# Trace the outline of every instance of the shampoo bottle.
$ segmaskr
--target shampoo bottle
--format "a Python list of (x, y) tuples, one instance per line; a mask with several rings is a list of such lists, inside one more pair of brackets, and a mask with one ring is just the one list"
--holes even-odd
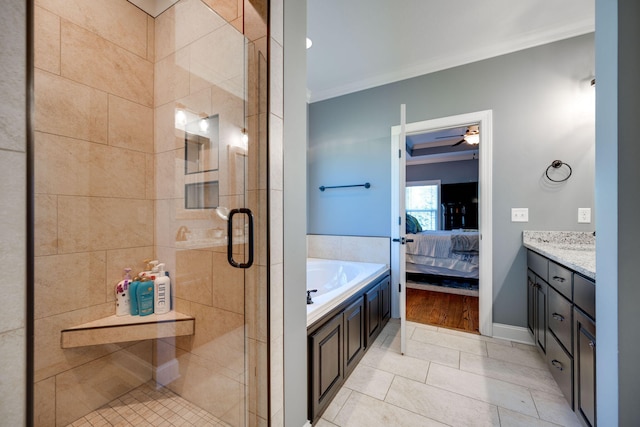
[(165, 265), (162, 263), (157, 265), (158, 271), (155, 276), (154, 285), (154, 312), (157, 314), (163, 314), (169, 312), (171, 308), (171, 286), (168, 272), (164, 271)]
[(154, 280), (146, 280), (142, 279), (144, 280), (140, 282), (136, 290), (137, 296), (138, 310), (139, 316), (144, 316), (149, 315), (154, 313)]
[(122, 316), (130, 314), (130, 290), (131, 278), (130, 276), (131, 268), (124, 268), (124, 278), (117, 284), (115, 288), (116, 300), (116, 316)]
[(131, 283), (129, 288), (130, 302), (130, 315), (139, 315), (139, 310), (137, 294), (137, 289), (141, 282), (141, 277), (136, 276)]

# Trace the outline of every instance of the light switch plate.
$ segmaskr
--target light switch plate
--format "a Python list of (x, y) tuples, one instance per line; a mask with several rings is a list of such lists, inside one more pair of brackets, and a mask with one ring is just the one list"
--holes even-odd
[(591, 223), (591, 209), (589, 208), (578, 208), (578, 223)]
[(514, 222), (528, 222), (528, 208), (512, 208), (511, 211), (511, 221)]

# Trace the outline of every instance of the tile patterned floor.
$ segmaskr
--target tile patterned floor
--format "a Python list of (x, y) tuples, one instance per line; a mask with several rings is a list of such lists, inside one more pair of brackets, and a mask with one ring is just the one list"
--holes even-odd
[(407, 321), (407, 353), (400, 356), (399, 322), (391, 320), (343, 386), (316, 425), (320, 427), (397, 426), (574, 426), (580, 425), (536, 349), (531, 346)]
[(219, 420), (212, 415), (182, 398), (166, 388), (156, 389), (155, 381), (150, 381), (69, 425), (68, 427), (107, 427), (111, 426), (124, 427), (132, 426), (139, 427), (149, 427), (228, 426), (227, 424)]

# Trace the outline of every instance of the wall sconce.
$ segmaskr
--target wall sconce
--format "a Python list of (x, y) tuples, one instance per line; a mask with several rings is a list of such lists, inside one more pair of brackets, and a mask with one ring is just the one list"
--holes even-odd
[(243, 128), (242, 131), (242, 135), (241, 139), (244, 144), (247, 144), (249, 139), (248, 134), (246, 128)]

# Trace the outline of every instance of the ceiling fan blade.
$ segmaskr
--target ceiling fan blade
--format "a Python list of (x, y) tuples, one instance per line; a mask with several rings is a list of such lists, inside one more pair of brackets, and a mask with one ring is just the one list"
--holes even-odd
[(434, 138), (437, 139), (451, 139), (457, 137), (462, 137), (465, 135), (463, 134), (459, 135), (457, 135), (441, 136)]
[(455, 147), (463, 143), (464, 141), (465, 143), (465, 139), (464, 138), (462, 139), (450, 147)]

